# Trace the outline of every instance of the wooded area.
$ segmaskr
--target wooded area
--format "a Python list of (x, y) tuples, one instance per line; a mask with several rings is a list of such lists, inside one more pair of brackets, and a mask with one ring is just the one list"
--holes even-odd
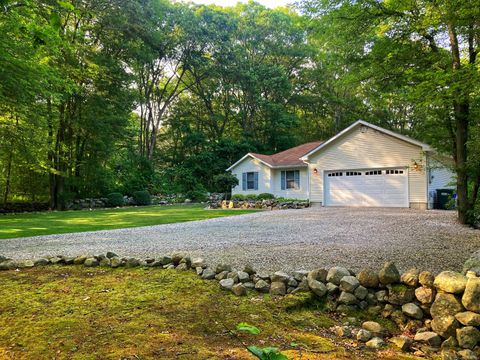
[(146, 189), (153, 193), (181, 193), (200, 200), (207, 191), (223, 190), (219, 176), (231, 164), (248, 151), (274, 153), (304, 142), (325, 139), (357, 120), (362, 119), (429, 143), (453, 158), (458, 176), (458, 208), (460, 222), (475, 222), (480, 176), (479, 82), (480, 8), (475, 0), (414, 1), (336, 0), (311, 0), (300, 2), (293, 8), (270, 9), (253, 2), (229, 8), (178, 3), (162, 0), (38, 0), (0, 0), (0, 187), (3, 203), (14, 201), (49, 201), (51, 209), (60, 209), (73, 198), (100, 196), (116, 191), (126, 194)]

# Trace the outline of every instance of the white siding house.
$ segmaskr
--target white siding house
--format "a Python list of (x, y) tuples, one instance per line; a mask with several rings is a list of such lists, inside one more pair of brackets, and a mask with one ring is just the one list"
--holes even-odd
[[(247, 154), (228, 169), (239, 179), (239, 185), (232, 189), (233, 194), (256, 194), (267, 192), (282, 197), (306, 199), (324, 206), (362, 206), (428, 208), (429, 202), (429, 192), (451, 185), (452, 172), (438, 161), (434, 163), (430, 157), (435, 153), (428, 145), (363, 121), (358, 121), (327, 141), (304, 144), (274, 155), (266, 155), (251, 153)], [(258, 185), (247, 181), (258, 176)]]

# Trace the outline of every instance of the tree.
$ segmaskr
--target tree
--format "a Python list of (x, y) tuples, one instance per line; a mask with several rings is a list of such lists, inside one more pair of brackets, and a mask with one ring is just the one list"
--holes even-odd
[[(364, 101), (369, 107), (378, 109), (379, 97), (394, 118), (402, 121), (393, 126), (403, 127), (404, 131), (415, 133), (427, 140), (432, 136), (437, 140), (444, 135), (440, 150), (448, 150), (454, 159), (457, 174), (458, 218), (461, 223), (472, 222), (471, 216), (478, 196), (479, 180), (477, 171), (473, 171), (470, 155), (477, 144), (472, 137), (472, 131), (478, 124), (474, 115), (479, 110), (473, 96), (478, 90), (478, 77), (477, 55), (480, 44), (480, 9), (475, 1), (447, 1), (443, 2), (419, 1), (414, 2), (398, 1), (379, 2), (370, 0), (354, 1), (345, 0), (335, 1), (306, 1), (301, 4), (302, 9), (313, 18), (339, 48), (330, 47), (330, 52), (346, 52), (350, 54), (356, 79), (359, 83)], [(431, 132), (432, 124), (437, 130)]]

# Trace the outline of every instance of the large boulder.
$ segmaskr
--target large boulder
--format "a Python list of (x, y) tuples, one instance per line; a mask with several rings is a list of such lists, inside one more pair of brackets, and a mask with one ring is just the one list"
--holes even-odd
[(341, 279), (340, 284), (340, 290), (348, 292), (353, 293), (355, 290), (360, 284), (357, 278), (354, 276), (348, 275), (350, 276), (345, 276)]
[(415, 289), (414, 289), (403, 284), (393, 284), (387, 286), (388, 290), (388, 302), (395, 305), (402, 305), (407, 303), (412, 302), (415, 296)]
[(264, 280), (262, 278), (255, 283), (255, 290), (259, 291), (260, 292), (269, 292), (270, 286), (271, 285)]
[(434, 276), (431, 272), (425, 271), (424, 271), (419, 274), (419, 281), (420, 285), (427, 287), (433, 287), (435, 277)]
[(448, 316), (454, 316), (458, 313), (464, 311), (462, 304), (458, 298), (455, 295), (446, 293), (438, 293), (430, 309), (431, 316), (434, 318)]
[(387, 331), (378, 322), (372, 321), (365, 321), (362, 325), (362, 329), (369, 331), (373, 336), (378, 337), (382, 337), (386, 335)]
[(452, 271), (444, 271), (437, 275), (434, 281), (434, 286), (439, 290), (449, 293), (456, 294), (460, 294), (464, 292), (467, 282), (467, 278), (463, 275), (459, 273)]
[(356, 295), (343, 291), (340, 295), (338, 299), (338, 301), (340, 304), (349, 305), (355, 305), (358, 303), (358, 299), (354, 296)]
[(313, 293), (319, 297), (323, 297), (328, 291), (327, 287), (322, 282), (312, 279), (311, 279), (307, 281), (308, 285), (308, 286)]
[(350, 276), (350, 272), (346, 268), (342, 267), (332, 267), (328, 272), (327, 274), (326, 281), (332, 283), (336, 285), (340, 285), (341, 279), (345, 276)]
[(231, 278), (226, 278), (228, 279), (224, 279), (220, 280), (219, 284), (221, 289), (224, 290), (232, 290), (233, 287), (235, 283), (233, 279)]
[(235, 295), (239, 296), (243, 296), (247, 295), (247, 290), (245, 286), (241, 283), (237, 284), (236, 284), (232, 287), (232, 291)]
[(286, 293), (286, 286), (284, 282), (282, 281), (273, 281), (270, 286), (270, 294), (273, 295), (285, 295)]
[(480, 341), (480, 331), (474, 327), (472, 326), (467, 326), (457, 329), (456, 330), (456, 334), (458, 343), (460, 347), (467, 349), (473, 349)]
[(407, 271), (401, 275), (401, 282), (405, 284), (406, 285), (414, 287), (418, 286), (419, 280), (419, 270), (415, 268), (412, 268)]
[(466, 312), (456, 313), (455, 317), (462, 325), (467, 326), (480, 326), (480, 314), (474, 313), (476, 312), (467, 311)]
[(422, 286), (415, 289), (415, 296), (420, 303), (425, 304), (430, 304), (435, 300), (435, 296), (436, 292), (433, 288), (424, 286)]
[(378, 287), (379, 282), (378, 275), (374, 270), (370, 269), (367, 268), (362, 270), (356, 275), (361, 285), (367, 288), (374, 288)]
[(425, 332), (421, 332), (416, 334), (414, 338), (415, 341), (428, 344), (429, 345), (434, 347), (438, 347), (440, 346), (442, 341), (439, 335), (438, 334), (434, 332), (427, 331)]
[(216, 274), (215, 271), (210, 268), (205, 268), (202, 273), (201, 278), (207, 280), (211, 280), (215, 279)]
[(460, 325), (454, 316), (448, 315), (447, 316), (439, 317), (434, 318), (431, 323), (432, 330), (444, 338), (447, 338), (451, 336), (455, 336), (455, 332), (460, 326)]
[(468, 310), (473, 311), (479, 313), (480, 311), (480, 278), (469, 278), (467, 281), (465, 290), (462, 299), (462, 303), (464, 307)]
[(271, 275), (271, 281), (274, 282), (282, 282), (286, 284), (290, 278), (290, 276), (286, 273), (282, 271), (278, 271)]
[[(319, 281), (326, 284), (328, 271), (324, 269), (316, 269), (307, 273), (307, 280), (309, 281), (314, 280)], [(296, 279), (301, 276), (301, 274), (297, 274), (297, 278)]]
[(389, 261), (391, 262), (386, 262), (380, 271), (378, 276), (381, 284), (386, 285), (394, 283), (398, 283), (400, 280), (400, 274), (394, 263), (394, 262)]
[(420, 320), (423, 318), (423, 312), (421, 308), (415, 304), (413, 303), (407, 303), (402, 306), (402, 312), (406, 315), (410, 317), (415, 319)]

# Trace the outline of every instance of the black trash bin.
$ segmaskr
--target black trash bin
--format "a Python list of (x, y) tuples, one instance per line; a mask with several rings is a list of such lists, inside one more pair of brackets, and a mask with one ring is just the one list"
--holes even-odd
[(436, 197), (434, 209), (452, 210), (455, 206), (454, 202), (452, 207), (452, 199), (454, 199), (455, 192), (454, 189), (437, 189), (436, 192)]

